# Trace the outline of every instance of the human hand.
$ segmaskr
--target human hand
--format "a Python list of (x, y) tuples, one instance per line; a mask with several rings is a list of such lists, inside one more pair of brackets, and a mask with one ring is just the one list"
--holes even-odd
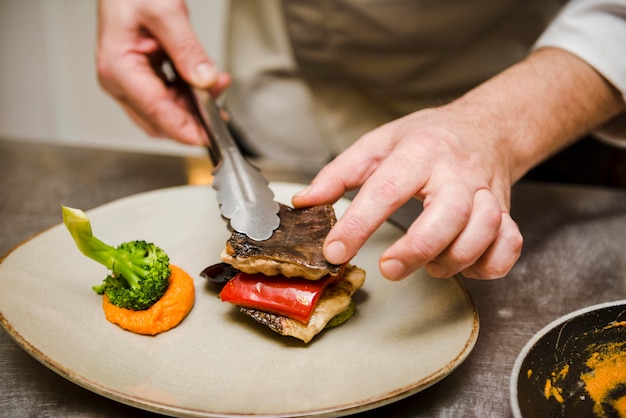
[(509, 214), (511, 185), (531, 168), (562, 148), (626, 110), (623, 95), (589, 64), (576, 55), (557, 48), (543, 48), (534, 52), (524, 59), (445, 106), (419, 111), (385, 125), (367, 134), (320, 171), (309, 187), (291, 199), (295, 207), (335, 202), (348, 190), (362, 188), (330, 232), (324, 244), (324, 253), (329, 262), (340, 263), (350, 260), (375, 230), (403, 203), (414, 197), (423, 201), (424, 210), (401, 238), (383, 253), (380, 260), (380, 270), (385, 277), (397, 281), (422, 266), (434, 277), (448, 277), (460, 272), (467, 277), (491, 279), (505, 276), (521, 255), (522, 235)]
[(367, 134), (321, 170), (308, 188), (293, 198), (293, 204), (298, 207), (334, 202), (348, 190), (362, 188), (327, 237), (324, 247), (325, 256), (330, 262), (341, 263), (351, 259), (375, 230), (397, 209), (412, 197), (423, 201), (424, 210), (402, 237), (383, 253), (380, 262), (380, 270), (387, 279), (397, 280), (422, 267), (434, 277), (449, 277), (460, 272), (467, 277), (490, 279), (504, 276), (519, 258), (522, 245), (521, 233), (509, 214), (511, 178), (507, 160), (497, 144), (496, 138), (488, 138), (489, 130), (475, 123), (475, 115), (454, 104), (439, 108), (420, 111), (387, 124)]
[(207, 144), (208, 139), (188, 109), (185, 99), (177, 89), (167, 83), (161, 69), (166, 56), (170, 59), (183, 79), (198, 89), (207, 89), (215, 97), (231, 83), (229, 75), (218, 71), (203, 50), (191, 27), (186, 6), (184, 0), (99, 0), (98, 6), (97, 74), (101, 86), (120, 103), (128, 115), (148, 134), (155, 137), (166, 137), (188, 144)]

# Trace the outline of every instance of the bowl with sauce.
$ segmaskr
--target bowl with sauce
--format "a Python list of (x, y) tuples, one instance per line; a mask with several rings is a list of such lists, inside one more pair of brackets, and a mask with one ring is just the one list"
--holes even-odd
[(568, 314), (552, 322), (541, 330), (527, 343), (518, 356), (512, 371), (510, 391), (513, 415), (517, 418), (569, 417), (626, 418), (626, 299), (592, 306)]

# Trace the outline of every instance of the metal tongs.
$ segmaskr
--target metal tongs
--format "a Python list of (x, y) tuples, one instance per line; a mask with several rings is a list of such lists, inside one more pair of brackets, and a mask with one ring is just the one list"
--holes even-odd
[[(278, 203), (274, 201), (274, 193), (269, 187), (269, 182), (257, 167), (253, 166), (244, 158), (221, 115), (221, 109), (208, 92), (194, 88), (185, 82), (176, 72), (172, 64), (166, 61), (163, 72), (185, 95), (194, 114), (208, 136), (210, 144), (207, 150), (214, 167), (212, 187), (217, 193), (217, 199), (223, 217), (230, 220), (230, 226), (236, 231), (246, 234), (250, 239), (260, 241), (270, 238), (280, 223)], [(170, 65), (169, 71), (165, 66)]]

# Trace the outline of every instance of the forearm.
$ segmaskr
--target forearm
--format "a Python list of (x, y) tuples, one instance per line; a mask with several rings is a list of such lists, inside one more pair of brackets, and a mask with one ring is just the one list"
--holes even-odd
[(451, 105), (473, 113), (475, 119), (474, 124), (479, 124), (484, 131), (486, 141), (492, 141), (500, 157), (507, 161), (512, 182), (517, 181), (531, 168), (557, 151), (611, 119), (626, 109), (624, 101), (619, 92), (586, 62), (565, 51), (553, 48), (546, 48), (537, 51), (522, 61), (471, 91)]

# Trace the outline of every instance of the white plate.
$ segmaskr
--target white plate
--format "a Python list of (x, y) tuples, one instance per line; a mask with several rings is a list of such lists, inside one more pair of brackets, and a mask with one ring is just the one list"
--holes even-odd
[[(120, 402), (156, 412), (184, 416), (340, 416), (379, 407), (418, 392), (445, 377), (464, 361), (474, 346), (478, 333), (478, 317), (472, 300), (458, 280), (436, 280), (419, 271), (400, 283), (383, 280), (376, 265), (383, 250), (403, 233), (388, 223), (376, 232), (352, 262), (368, 271), (365, 285), (356, 296), (358, 313), (345, 325), (325, 332), (306, 345), (295, 339), (280, 336), (251, 321), (230, 305), (221, 302), (199, 274), (206, 266), (219, 262), (219, 255), (229, 234), (219, 213), (213, 190), (206, 186), (185, 186), (134, 195), (88, 211), (95, 235), (112, 245), (139, 238), (154, 242), (169, 253), (171, 261), (195, 277), (196, 306), (179, 327), (155, 337), (137, 336), (108, 323), (103, 316), (100, 297), (90, 289), (105, 277), (107, 269), (80, 254), (62, 223), (32, 238), (8, 254), (0, 265), (0, 321), (22, 348), (56, 373), (90, 390)], [(273, 187), (278, 201), (287, 202), (303, 186), (276, 182)], [(346, 200), (336, 204), (338, 217), (346, 209)]]

